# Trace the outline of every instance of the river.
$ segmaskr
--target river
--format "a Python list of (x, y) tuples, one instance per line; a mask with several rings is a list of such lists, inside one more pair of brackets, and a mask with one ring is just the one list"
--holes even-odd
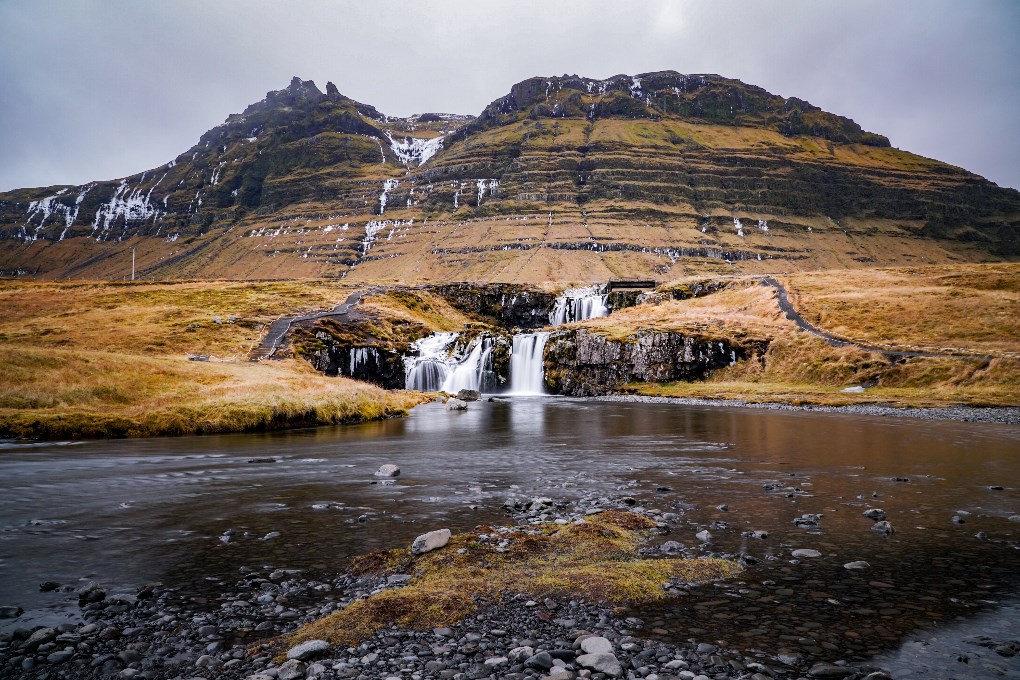
[[(968, 637), (992, 629), (1000, 638), (1020, 637), (1020, 524), (1008, 518), (1020, 512), (1020, 426), (807, 412), (517, 397), (473, 404), (467, 412), (449, 412), (437, 403), (416, 408), (407, 418), (358, 425), (257, 434), (44, 444), (0, 443), (0, 604), (26, 608), (21, 619), (0, 621), (0, 629), (75, 619), (77, 605), (67, 591), (40, 592), (43, 581), (74, 587), (83, 579), (98, 580), (114, 593), (157, 581), (203, 592), (248, 566), (337, 573), (354, 554), (403, 544), (432, 528), (469, 529), (480, 523), (505, 521), (501, 505), (509, 497), (547, 496), (565, 500), (629, 496), (648, 507), (681, 515), (668, 537), (706, 553), (744, 553), (756, 560), (737, 580), (695, 589), (679, 601), (638, 611), (651, 637), (721, 641), (730, 647), (767, 650), (807, 658), (879, 659), (906, 678), (922, 656), (934, 664), (957, 664), (955, 650)], [(896, 531), (890, 536), (878, 535), (862, 511), (883, 508)], [(1016, 660), (987, 653), (974, 659), (1006, 673), (1020, 673)], [(396, 463), (403, 472), (393, 483), (372, 476), (382, 463)], [(822, 556), (795, 560), (790, 553), (799, 548), (818, 550)], [(821, 514), (816, 526), (795, 526), (794, 518)], [(713, 535), (704, 546), (694, 535), (705, 528)], [(843, 568), (855, 560), (871, 565), (862, 571)], [(769, 532), (764, 540), (742, 535), (750, 530)]]

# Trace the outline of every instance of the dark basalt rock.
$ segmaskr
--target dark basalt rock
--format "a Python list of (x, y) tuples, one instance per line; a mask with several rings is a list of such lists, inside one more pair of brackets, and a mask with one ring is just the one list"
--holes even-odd
[(653, 382), (686, 381), (701, 379), (713, 370), (764, 352), (769, 342), (756, 340), (736, 344), (728, 340), (720, 340), (673, 332), (640, 332), (632, 338), (616, 340), (581, 329), (556, 332), (548, 340), (545, 351), (546, 384), (552, 392), (573, 396), (596, 396), (611, 393), (627, 383), (636, 381)]

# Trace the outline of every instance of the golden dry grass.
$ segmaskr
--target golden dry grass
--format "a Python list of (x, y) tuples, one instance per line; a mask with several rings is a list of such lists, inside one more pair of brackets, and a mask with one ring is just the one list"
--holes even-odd
[(341, 646), (355, 645), (381, 628), (394, 623), (417, 630), (454, 624), (475, 610), (480, 600), (495, 601), (511, 593), (537, 597), (552, 595), (579, 596), (591, 601), (630, 604), (658, 600), (667, 596), (662, 587), (671, 577), (697, 584), (729, 577), (741, 571), (740, 564), (718, 559), (642, 559), (635, 551), (655, 522), (628, 512), (609, 511), (587, 518), (584, 523), (561, 526), (553, 524), (540, 525), (541, 532), (536, 535), (515, 532), (502, 535), (510, 541), (504, 553), (474, 534), (455, 535), (445, 548), (416, 557), (407, 550), (377, 552), (355, 562), (354, 571), (411, 574), (413, 579), (405, 587), (389, 590), (351, 604), (344, 609), (298, 629), (285, 640), (289, 644), (311, 639), (324, 639)]
[[(951, 348), (974, 356), (887, 358), (881, 352), (852, 347), (836, 348), (800, 330), (780, 313), (774, 291), (747, 277), (727, 277), (728, 288), (703, 298), (634, 307), (584, 325), (621, 340), (640, 330), (678, 331), (710, 338), (736, 340), (770, 338), (766, 354), (715, 372), (701, 383), (631, 384), (628, 391), (648, 395), (823, 404), (884, 403), (901, 406), (1020, 405), (1020, 360), (1014, 353), (1020, 342), (1020, 263), (867, 270), (833, 271), (782, 277), (800, 314), (827, 331), (889, 349)], [(843, 388), (863, 384), (869, 388), (861, 394), (840, 392)], [(679, 280), (670, 285), (683, 285), (689, 281)]]
[[(262, 283), (185, 282), (152, 284), (3, 282), (0, 286), (0, 343), (6, 357), (0, 365), (0, 436), (63, 438), (209, 433), (349, 422), (396, 415), (421, 402), (423, 395), (387, 391), (357, 381), (322, 376), (301, 360), (248, 363), (246, 354), (261, 338), (268, 323), (284, 313), (329, 308), (342, 301), (351, 290), (329, 282), (288, 282)], [(190, 353), (213, 354), (209, 362), (187, 361)]]
[(1020, 352), (1020, 263), (985, 264), (803, 273), (782, 277), (799, 312), (811, 322), (838, 336), (891, 347), (945, 348), (984, 352)]

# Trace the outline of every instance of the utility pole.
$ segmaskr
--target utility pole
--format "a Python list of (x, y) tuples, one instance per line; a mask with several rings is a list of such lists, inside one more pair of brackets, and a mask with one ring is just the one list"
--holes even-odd
[(131, 276), (131, 280), (134, 281), (135, 279), (135, 252), (136, 248), (134, 246), (132, 249), (132, 259)]

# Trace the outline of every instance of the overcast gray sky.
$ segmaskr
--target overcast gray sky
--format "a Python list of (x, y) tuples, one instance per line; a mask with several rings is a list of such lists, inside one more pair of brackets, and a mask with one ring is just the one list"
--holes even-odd
[(202, 133), (271, 90), (285, 87), (293, 75), (314, 79), (322, 90), (331, 79), (342, 93), (395, 116), (427, 111), (476, 113), (525, 77), (569, 73), (597, 77), (670, 69), (686, 73), (715, 73), (759, 85), (774, 93), (803, 98), (828, 111), (852, 117), (866, 129), (887, 135), (894, 146), (961, 166), (1005, 186), (1020, 187), (1020, 3), (1015, 0), (759, 0), (755, 1), (581, 0), (320, 0), (0, 0), (0, 190), (114, 178), (159, 166), (193, 145)]

